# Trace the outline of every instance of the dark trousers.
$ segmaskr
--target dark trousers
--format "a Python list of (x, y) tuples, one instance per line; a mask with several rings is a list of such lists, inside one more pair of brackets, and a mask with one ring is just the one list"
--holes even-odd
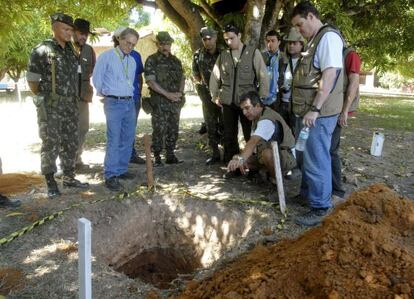
[(239, 154), (240, 150), (238, 140), (238, 121), (240, 120), (245, 141), (247, 142), (250, 138), (251, 132), (251, 128), (252, 124), (244, 115), (242, 111), (238, 106), (232, 104), (230, 105), (223, 105), (222, 111), (223, 115), (223, 123), (224, 127), (223, 134), (224, 156), (224, 162), (230, 161), (234, 155)]
[(330, 152), (331, 157), (332, 175), (332, 194), (341, 197), (345, 196), (345, 191), (342, 184), (341, 161), (339, 152), (340, 142), (341, 131), (341, 127), (337, 124), (332, 135), (332, 138)]
[[(138, 117), (141, 106), (141, 101), (139, 97), (138, 99), (134, 99), (135, 103), (136, 116), (137, 122), (137, 128), (138, 126)], [(136, 156), (138, 155), (138, 154), (135, 148), (135, 137), (132, 146), (132, 150), (131, 159)]]

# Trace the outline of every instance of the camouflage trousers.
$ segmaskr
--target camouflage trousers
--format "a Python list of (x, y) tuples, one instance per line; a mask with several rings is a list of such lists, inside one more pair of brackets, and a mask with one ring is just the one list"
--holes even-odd
[(196, 87), (197, 92), (202, 102), (203, 117), (207, 127), (207, 131), (209, 143), (209, 145), (213, 150), (217, 149), (218, 145), (221, 141), (223, 129), (223, 122), (221, 110), (216, 104), (211, 101), (211, 96), (209, 91), (206, 86), (199, 84)]
[(152, 150), (155, 155), (160, 155), (165, 144), (166, 155), (169, 156), (174, 155), (176, 144), (178, 137), (180, 116), (180, 112), (182, 107), (182, 103), (174, 103), (164, 98), (158, 97), (155, 101), (152, 99), (153, 104), (152, 119), (151, 118), (153, 131), (152, 136)]
[(74, 169), (76, 154), (78, 147), (79, 140), (78, 135), (78, 109), (76, 97), (67, 97), (55, 96), (53, 100), (48, 96), (36, 104), (38, 117), (39, 135), (42, 141), (41, 150), (41, 171), (43, 175), (57, 172), (56, 161), (59, 156), (64, 174), (70, 176), (74, 174)]

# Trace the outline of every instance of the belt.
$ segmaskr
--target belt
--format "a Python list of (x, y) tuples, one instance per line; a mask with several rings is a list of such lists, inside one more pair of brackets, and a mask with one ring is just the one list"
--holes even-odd
[(132, 98), (132, 96), (119, 96), (111, 95), (107, 95), (104, 97), (111, 98), (121, 100), (131, 100)]

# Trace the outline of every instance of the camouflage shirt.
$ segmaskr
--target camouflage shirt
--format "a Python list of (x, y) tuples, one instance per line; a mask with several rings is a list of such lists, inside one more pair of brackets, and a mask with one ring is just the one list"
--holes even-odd
[(78, 64), (78, 60), (76, 56), (72, 45), (70, 42), (66, 43), (65, 48), (62, 48), (55, 39), (47, 39), (35, 47), (32, 51), (28, 67), (27, 76), (27, 80), (30, 81), (39, 82), (39, 93), (45, 95), (52, 94), (52, 62), (54, 59), (56, 74), (56, 94), (63, 96), (76, 96), (78, 93), (78, 76), (77, 72)]
[(211, 73), (217, 59), (220, 53), (219, 47), (214, 54), (210, 54), (204, 47), (199, 49), (195, 52), (193, 56), (192, 69), (193, 76), (200, 76), (202, 80), (202, 84), (208, 87), (209, 82)]
[[(180, 90), (181, 81), (184, 77), (182, 65), (179, 59), (175, 56), (171, 54), (167, 56), (158, 51), (148, 57), (145, 63), (145, 70), (144, 72), (146, 81), (154, 81), (160, 85), (163, 89), (169, 92), (179, 92)], [(155, 92), (151, 90), (151, 95)]]

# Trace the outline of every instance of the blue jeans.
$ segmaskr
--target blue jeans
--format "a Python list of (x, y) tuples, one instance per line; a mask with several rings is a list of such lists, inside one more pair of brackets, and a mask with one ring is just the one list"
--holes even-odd
[(130, 159), (132, 150), (131, 145), (134, 139), (136, 123), (136, 112), (134, 100), (119, 100), (111, 98), (104, 98), (104, 110), (106, 118), (106, 136), (107, 140), (104, 164), (104, 175), (105, 179), (120, 175), (127, 172), (129, 159)]
[(330, 151), (332, 134), (336, 126), (338, 115), (333, 116), (318, 118), (314, 127), (310, 129), (309, 137), (306, 143), (305, 151), (303, 153), (303, 165), (302, 174), (301, 195), (308, 200), (311, 208), (330, 208), (332, 205), (331, 201), (332, 183), (331, 158)]

